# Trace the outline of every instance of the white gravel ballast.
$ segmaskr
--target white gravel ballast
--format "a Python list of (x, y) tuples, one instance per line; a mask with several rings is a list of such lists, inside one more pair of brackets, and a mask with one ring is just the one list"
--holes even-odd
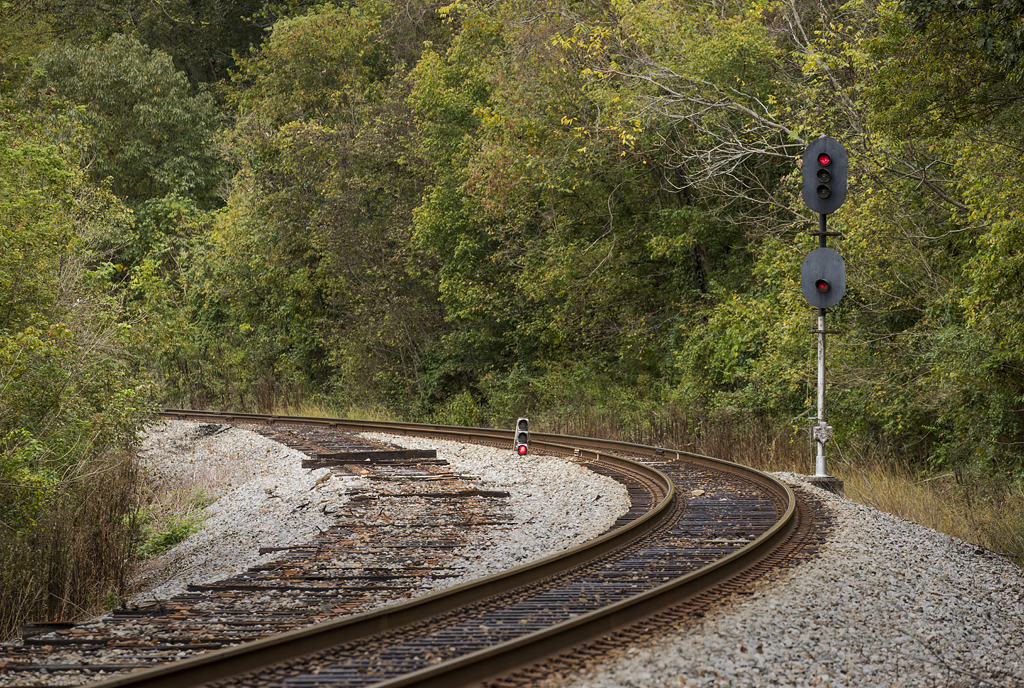
[[(172, 421), (149, 429), (140, 457), (143, 464), (158, 482), (199, 484), (217, 501), (207, 508), (204, 528), (155, 561), (147, 575), (156, 581), (131, 601), (138, 603), (167, 598), (191, 585), (215, 581), (267, 562), (280, 555), (258, 553), (260, 548), (268, 549), (306, 543), (334, 522), (317, 509), (297, 509), (316, 485), (318, 498), (333, 496), (342, 504), (348, 491), (370, 488), (369, 482), (360, 476), (337, 476), (322, 482), (330, 469), (302, 469), (303, 454), (243, 428), (224, 427), (211, 433), (212, 424)], [(481, 488), (507, 491), (513, 522), (491, 529), (487, 541), (474, 541), (471, 550), (454, 550), (446, 565), (454, 577), (439, 580), (437, 586), (447, 586), (523, 564), (585, 542), (606, 531), (631, 504), (622, 484), (564, 459), (533, 454), (521, 458), (512, 451), (450, 441), (369, 434), (368, 438), (412, 449), (436, 449), (438, 459), (446, 460), (455, 473), (476, 475)]]
[(330, 526), (330, 519), (316, 510), (295, 511), (295, 506), (328, 470), (310, 471), (302, 468), (303, 453), (244, 429), (183, 421), (172, 421), (149, 428), (139, 453), (140, 464), (158, 489), (200, 489), (214, 502), (204, 509), (203, 528), (149, 564), (143, 575), (149, 584), (130, 601), (137, 604), (168, 598), (185, 590), (187, 586), (210, 583), (272, 560), (275, 554), (259, 554), (260, 547), (281, 547), (305, 543)]

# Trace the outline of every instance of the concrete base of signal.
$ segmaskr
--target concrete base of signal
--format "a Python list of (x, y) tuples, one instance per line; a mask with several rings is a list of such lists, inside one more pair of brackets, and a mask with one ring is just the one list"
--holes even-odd
[(806, 478), (806, 482), (825, 490), (840, 496), (844, 496), (844, 482), (835, 476), (810, 476)]

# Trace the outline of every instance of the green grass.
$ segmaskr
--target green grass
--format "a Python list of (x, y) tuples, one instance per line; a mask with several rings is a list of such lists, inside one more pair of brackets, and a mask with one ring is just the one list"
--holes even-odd
[(205, 518), (203, 511), (213, 501), (204, 490), (193, 485), (185, 485), (157, 492), (150, 492), (149, 503), (140, 510), (139, 517), (141, 532), (135, 552), (138, 559), (146, 559), (159, 556), (201, 529)]

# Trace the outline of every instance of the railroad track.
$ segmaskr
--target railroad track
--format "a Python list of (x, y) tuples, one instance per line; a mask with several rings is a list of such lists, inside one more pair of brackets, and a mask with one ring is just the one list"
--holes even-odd
[[(166, 661), (184, 639), (195, 646), (196, 629), (215, 630), (204, 654), (93, 684), (97, 686), (184, 686), (208, 684), (223, 686), (451, 686), (488, 683), (493, 686), (525, 685), (547, 673), (570, 671), (591, 657), (692, 617), (801, 549), (811, 536), (813, 515), (785, 486), (766, 475), (713, 459), (625, 443), (532, 433), (533, 452), (569, 456), (627, 485), (632, 507), (607, 533), (583, 546), (499, 574), (375, 610), (353, 614), (360, 594), (407, 594), (423, 587), (418, 581), (430, 577), (429, 555), (414, 571), (385, 566), (342, 581), (322, 571), (319, 563), (345, 545), (350, 529), (303, 548), (290, 548), (276, 565), (193, 593), (207, 596), (193, 601), (175, 600), (176, 610), (134, 610), (137, 617), (151, 621), (154, 615), (193, 625), (170, 624), (147, 656), (150, 662)], [(393, 447), (357, 447), (351, 433), (371, 432), (432, 437), (511, 447), (512, 432), (431, 425), (167, 410), (165, 417), (248, 425), (307, 454), (312, 465), (354, 466), (353, 457), (362, 450), (378, 470), (418, 471), (424, 480), (445, 481), (449, 492), (427, 492), (464, 511), (459, 525), (431, 536), (439, 547), (453, 547), (472, 525), (501, 519), (500, 511), (473, 511), (470, 500), (453, 499), (454, 494), (473, 492), (428, 455), (416, 456)], [(275, 585), (301, 597), (292, 615), (230, 617), (231, 598), (271, 590), (282, 568), (291, 582)], [(347, 513), (349, 524), (365, 523), (366, 514)], [(208, 595), (222, 595), (212, 612)], [(409, 546), (396, 541), (381, 544), (381, 548)], [(424, 534), (418, 530), (412, 537), (421, 546)]]

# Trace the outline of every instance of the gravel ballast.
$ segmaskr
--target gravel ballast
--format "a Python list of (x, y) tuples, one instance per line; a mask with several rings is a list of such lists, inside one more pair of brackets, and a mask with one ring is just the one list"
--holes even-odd
[(447, 461), (455, 471), (475, 475), (485, 489), (507, 491), (513, 524), (496, 528), (492, 539), (469, 550), (456, 551), (458, 576), (438, 582), (435, 587), (447, 587), (524, 564), (584, 543), (602, 534), (631, 506), (625, 486), (608, 477), (596, 474), (583, 466), (561, 458), (532, 454), (520, 457), (509, 449), (490, 448), (479, 445), (419, 438), (365, 433), (364, 438), (399, 445), (409, 449), (437, 449), (437, 456)]
[[(296, 505), (308, 495), (319, 479), (329, 472), (326, 468), (311, 471), (301, 468), (302, 453), (242, 428), (181, 421), (172, 421), (148, 428), (139, 456), (141, 466), (149, 475), (155, 490), (177, 489), (200, 490), (214, 502), (204, 510), (203, 528), (148, 565), (140, 583), (145, 589), (134, 596), (130, 603), (140, 604), (177, 595), (189, 585), (205, 584), (271, 561), (275, 554), (259, 555), (259, 547), (283, 547), (305, 543), (330, 526), (330, 519), (318, 510), (295, 510)], [(333, 480), (320, 490), (344, 498), (345, 486)]]
[[(148, 577), (157, 580), (135, 596), (134, 603), (167, 598), (182, 591), (190, 584), (207, 583), (272, 560), (277, 554), (258, 555), (258, 550), (307, 543), (319, 532), (329, 528), (333, 520), (316, 509), (297, 510), (315, 487), (319, 499), (332, 496), (342, 504), (350, 491), (372, 489), (371, 482), (359, 476), (334, 476), (327, 481), (328, 469), (302, 469), (303, 454), (243, 428), (174, 420), (149, 429), (139, 458), (157, 483), (200, 485), (215, 502), (207, 508), (204, 527), (151, 565)], [(454, 472), (478, 476), (481, 489), (508, 491), (513, 523), (491, 529), (487, 538), (473, 542), (472, 547), (453, 551), (446, 567), (457, 576), (438, 581), (438, 586), (452, 585), (528, 562), (590, 540), (605, 531), (630, 505), (623, 485), (564, 459), (533, 454), (521, 458), (510, 450), (441, 440), (367, 434), (369, 439), (413, 449), (437, 449), (437, 458), (446, 460)]]
[(757, 591), (720, 607), (692, 625), (644, 645), (616, 653), (577, 677), (549, 684), (574, 688), (685, 686), (989, 686), (1024, 687), (1024, 572), (1014, 564), (962, 541), (809, 486), (794, 474), (778, 474), (779, 478), (818, 497), (834, 517), (834, 530), (818, 558), (759, 582)]

